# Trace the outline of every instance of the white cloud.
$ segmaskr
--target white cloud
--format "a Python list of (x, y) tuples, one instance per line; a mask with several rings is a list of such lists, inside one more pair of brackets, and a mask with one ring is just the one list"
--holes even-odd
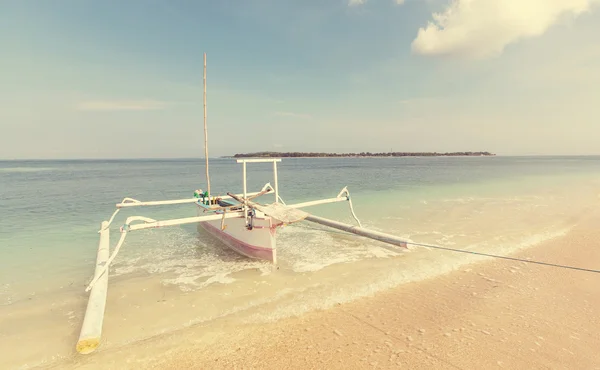
[(348, 2), (348, 6), (357, 6), (362, 5), (367, 1), (365, 0), (349, 0)]
[(395, 3), (398, 5), (403, 5), (405, 2), (405, 0), (395, 0)]
[(290, 112), (275, 112), (273, 113), (275, 116), (284, 117), (294, 118), (305, 119), (311, 119), (312, 117), (311, 115), (307, 114), (298, 113)]
[(432, 14), (433, 21), (428, 23), (427, 27), (420, 28), (417, 36), (412, 44), (413, 52), (424, 55), (452, 55), (477, 59), (492, 57), (501, 54), (506, 46), (522, 39), (536, 37), (542, 35), (553, 25), (560, 21), (561, 17), (568, 16), (576, 17), (587, 11), (600, 0), (453, 0), (443, 12)]
[(77, 110), (88, 111), (133, 111), (156, 110), (165, 109), (169, 105), (165, 102), (152, 100), (123, 100), (119, 101), (109, 100), (94, 100), (92, 101), (86, 101), (82, 102), (77, 105)]

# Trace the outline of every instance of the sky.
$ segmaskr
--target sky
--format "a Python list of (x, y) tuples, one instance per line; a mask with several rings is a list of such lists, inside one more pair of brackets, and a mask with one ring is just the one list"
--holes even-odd
[(207, 110), (209, 157), (256, 151), (382, 152), (389, 151), (488, 151), (502, 155), (600, 155), (600, 0), (222, 0), (218, 1), (164, 0), (95, 1), (87, 0), (0, 0), (0, 159), (125, 158), (204, 157), (203, 104), (203, 52), (207, 54)]

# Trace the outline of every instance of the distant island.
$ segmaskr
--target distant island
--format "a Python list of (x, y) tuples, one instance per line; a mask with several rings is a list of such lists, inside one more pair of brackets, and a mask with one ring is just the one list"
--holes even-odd
[(396, 152), (374, 153), (369, 152), (353, 153), (329, 153), (307, 152), (272, 152), (264, 151), (266, 152), (244, 153), (235, 154), (232, 158), (276, 158), (291, 157), (300, 158), (323, 157), (430, 157), (453, 156), (493, 156), (496, 155), (489, 152), (448, 152), (444, 153), (432, 152)]

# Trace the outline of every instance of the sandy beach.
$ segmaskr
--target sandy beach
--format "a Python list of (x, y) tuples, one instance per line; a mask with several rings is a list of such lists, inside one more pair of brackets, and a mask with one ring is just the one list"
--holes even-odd
[(0, 370), (257, 369), (273, 370), (434, 369), (551, 369), (600, 370), (600, 109), (597, 89), (600, 79), (600, 15), (600, 0), (252, 1), (137, 1), (4, 1), (0, 17), (11, 31), (2, 35), (0, 127)]
[[(353, 369), (376, 368), (447, 369), (497, 368), (514, 369), (600, 369), (600, 317), (596, 311), (600, 303), (600, 274), (501, 260), (486, 260), (429, 280), (411, 283), (353, 302), (260, 326), (255, 324), (233, 329), (224, 321), (219, 331), (208, 332), (199, 326), (132, 344), (124, 348), (100, 352), (58, 365), (82, 368), (229, 369)], [(594, 211), (584, 216), (569, 234), (543, 243), (512, 256), (594, 269), (600, 267), (599, 230), (600, 212)]]

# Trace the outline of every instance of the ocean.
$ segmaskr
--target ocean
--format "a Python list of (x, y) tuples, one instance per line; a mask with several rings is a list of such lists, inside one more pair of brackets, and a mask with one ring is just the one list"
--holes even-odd
[[(178, 331), (193, 325), (205, 325), (208, 331), (233, 330), (240, 325), (277, 320), (361, 298), (404, 283), (433, 277), (487, 258), (411, 245), (408, 251), (313, 224), (299, 223), (278, 230), (278, 266), (247, 259), (232, 252), (192, 224), (130, 233), (111, 269), (101, 351), (122, 347), (129, 343)], [(334, 197), (345, 185), (349, 189), (357, 216), (366, 228), (390, 233), (414, 242), (505, 255), (566, 234), (593, 207), (597, 207), (600, 191), (600, 157), (497, 157), (285, 158), (279, 165), (279, 194), (288, 203)], [(191, 198), (195, 189), (205, 189), (204, 164), (202, 159), (145, 160), (0, 161), (0, 349), (0, 368), (29, 368), (73, 357), (87, 301), (86, 286), (93, 276), (100, 224), (111, 216), (117, 203), (125, 197), (146, 200)], [(242, 167), (229, 157), (210, 160), (212, 194), (242, 191)], [(121, 211), (111, 226), (111, 249), (119, 238), (119, 228), (127, 216), (140, 215), (160, 219), (196, 216), (195, 205), (185, 205), (129, 208)], [(306, 208), (310, 213), (348, 223), (354, 222), (346, 202)], [(248, 191), (258, 191), (265, 183), (273, 181), (271, 164), (248, 164)], [(44, 346), (18, 345), (24, 342), (33, 343), (48, 340)]]

